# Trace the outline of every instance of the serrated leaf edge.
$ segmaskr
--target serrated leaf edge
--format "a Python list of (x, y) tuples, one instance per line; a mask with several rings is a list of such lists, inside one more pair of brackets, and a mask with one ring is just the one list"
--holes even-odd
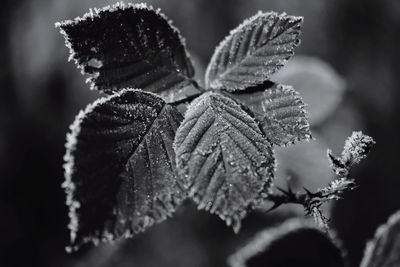
[[(276, 12), (272, 11), (268, 12), (263, 12), (260, 10), (254, 15), (246, 19), (234, 29), (230, 31), (228, 35), (219, 43), (214, 52), (210, 60), (205, 73), (205, 82), (206, 89), (223, 89), (229, 92), (236, 91), (223, 88), (218, 87), (218, 86), (214, 88), (208, 80), (209, 74), (211, 70), (211, 62), (215, 62), (217, 57), (222, 49), (223, 49), (228, 41), (231, 37), (233, 35), (240, 32), (243, 28), (249, 25), (253, 22), (260, 17), (265, 16), (276, 16), (281, 17), (290, 16), (292, 19), (299, 20), (298, 25), (304, 21), (304, 17), (300, 16), (291, 16), (284, 12), (280, 14)], [(293, 45), (293, 49), (294, 48), (300, 45), (301, 41), (299, 38), (296, 38), (297, 42)], [(285, 59), (282, 63), (286, 63), (289, 59)], [(292, 51), (292, 56), (294, 53)], [(262, 82), (258, 83), (259, 84)]]
[[(278, 164), (273, 149), (272, 144), (265, 136), (256, 119), (250, 114), (246, 110), (242, 109), (242, 104), (235, 99), (223, 92), (214, 92), (210, 91), (203, 94), (190, 103), (185, 113), (185, 118), (189, 110), (194, 108), (203, 104), (208, 104), (208, 108), (212, 110), (217, 114), (223, 112), (214, 107), (212, 102), (216, 95), (226, 99), (230, 101), (253, 119), (260, 131), (260, 133), (269, 145), (272, 159), (273, 161), (272, 166), (269, 167), (268, 171), (269, 177), (262, 177), (264, 180), (263, 186), (259, 190), (260, 199), (247, 200), (246, 204), (247, 208), (241, 213), (237, 213), (236, 216), (230, 217), (225, 214), (218, 214), (208, 206), (197, 206), (197, 210), (204, 210), (212, 214), (217, 214), (219, 218), (226, 222), (226, 226), (232, 226), (235, 233), (238, 233), (241, 227), (241, 222), (245, 217), (249, 211), (259, 206), (264, 201), (263, 194), (267, 193), (266, 187), (270, 187), (273, 183), (274, 175), (276, 172)], [(187, 167), (183, 164), (181, 159), (177, 157), (176, 162), (178, 168), (178, 172), (181, 177), (186, 177)], [(189, 197), (197, 204), (201, 203), (196, 195), (196, 192), (193, 188), (185, 186)], [(174, 140), (173, 146), (176, 153), (179, 147)], [(207, 94), (209, 95), (209, 99), (198, 99)], [(218, 143), (214, 143), (213, 146), (218, 146)]]
[[(304, 128), (308, 128), (307, 133), (303, 139), (300, 138), (296, 136), (294, 140), (293, 141), (289, 141), (283, 144), (279, 145), (281, 147), (287, 147), (290, 145), (294, 145), (300, 142), (306, 141), (307, 142), (314, 140), (315, 140), (311, 132), (311, 126), (309, 122), (309, 114), (305, 107), (309, 106), (303, 100), (299, 92), (295, 90), (293, 86), (281, 84), (277, 84), (277, 88), (282, 88), (283, 91), (288, 92), (296, 99), (296, 103), (300, 103), (297, 107), (301, 108), (300, 109), (301, 114), (304, 115), (304, 118), (306, 122), (304, 125)], [(284, 125), (277, 120), (275, 119), (273, 120), (284, 128)], [(277, 145), (271, 142), (274, 146), (278, 146)], [(270, 89), (265, 89), (268, 90), (272, 90)], [(260, 124), (261, 129), (263, 129), (261, 126)]]
[[(71, 245), (66, 247), (66, 252), (71, 252), (77, 250), (81, 244), (91, 242), (95, 245), (99, 245), (100, 241), (109, 242), (115, 240), (115, 236), (111, 233), (105, 231), (101, 234), (101, 238), (89, 236), (83, 236), (80, 243), (75, 243), (77, 233), (79, 229), (79, 219), (78, 210), (81, 204), (74, 198), (75, 192), (75, 184), (72, 180), (73, 171), (75, 163), (75, 159), (73, 155), (78, 141), (77, 136), (79, 136), (81, 129), (81, 124), (86, 115), (94, 110), (98, 106), (106, 102), (119, 97), (127, 92), (138, 92), (155, 96), (164, 102), (165, 102), (161, 97), (153, 93), (141, 90), (141, 89), (127, 88), (108, 96), (100, 98), (93, 102), (87, 105), (85, 109), (81, 110), (75, 118), (73, 123), (69, 126), (71, 132), (67, 132), (65, 145), (66, 151), (63, 157), (64, 162), (63, 166), (64, 170), (64, 181), (61, 186), (64, 190), (66, 194), (66, 204), (69, 208), (68, 216), (69, 214), (70, 221), (67, 227), (70, 231), (70, 237)], [(144, 227), (140, 227), (136, 229), (127, 228), (121, 235), (121, 238), (128, 238), (138, 233), (146, 231)], [(155, 220), (149, 216), (145, 215), (141, 221), (146, 222), (146, 228), (151, 226), (158, 221)], [(162, 202), (161, 198), (165, 197), (169, 197), (172, 202), (176, 202), (178, 207), (180, 203), (174, 200), (173, 194), (166, 194), (164, 195), (160, 195), (158, 199)], [(167, 215), (160, 220), (161, 222), (171, 216), (175, 210), (173, 207), (170, 212), (165, 214)], [(165, 105), (169, 105), (166, 102)]]
[[(80, 71), (82, 75), (85, 75), (84, 67), (75, 56), (76, 54), (75, 50), (72, 48), (72, 44), (66, 32), (63, 28), (65, 26), (71, 26), (76, 25), (83, 21), (92, 20), (101, 16), (101, 13), (106, 12), (111, 12), (119, 10), (134, 9), (153, 11), (167, 22), (169, 26), (178, 37), (184, 48), (184, 51), (188, 60), (190, 60), (190, 54), (186, 46), (186, 40), (181, 34), (178, 28), (173, 25), (173, 21), (169, 19), (164, 13), (162, 13), (160, 8), (155, 9), (152, 5), (149, 5), (145, 3), (131, 3), (125, 4), (122, 0), (112, 5), (108, 5), (101, 8), (90, 8), (89, 11), (79, 18), (79, 16), (72, 20), (66, 20), (58, 22), (54, 24), (64, 38), (65, 45), (69, 50), (69, 54), (68, 61), (74, 61), (75, 64)], [(99, 76), (99, 72), (94, 72), (84, 82), (90, 84), (90, 90), (96, 90), (100, 91), (93, 81), (95, 79)], [(190, 63), (194, 75), (194, 69), (190, 61)]]

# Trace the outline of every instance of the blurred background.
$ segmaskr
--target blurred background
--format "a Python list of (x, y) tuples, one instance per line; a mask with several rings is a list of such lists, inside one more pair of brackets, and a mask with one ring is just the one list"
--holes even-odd
[[(62, 37), (54, 27), (54, 22), (83, 15), (90, 7), (100, 7), (116, 2), (99, 0), (3, 0), (0, 12), (0, 30), (2, 38), (0, 57), (0, 267), (15, 266), (175, 266), (225, 266), (227, 257), (263, 228), (278, 224), (289, 217), (303, 216), (301, 210), (292, 206), (266, 215), (262, 210), (251, 213), (244, 221), (241, 232), (236, 235), (219, 218), (197, 210), (190, 202), (184, 204), (173, 218), (129, 240), (115, 245), (85, 246), (77, 253), (67, 254), (64, 248), (69, 242), (67, 206), (61, 184), (63, 180), (63, 160), (65, 135), (77, 112), (100, 95), (90, 89), (72, 62), (67, 62), (68, 52)], [(316, 141), (278, 150), (279, 165), (277, 183), (283, 186), (290, 184), (296, 189), (304, 185), (312, 189), (324, 186), (329, 180), (331, 175), (325, 155), (328, 147), (339, 153), (345, 139), (354, 130), (361, 130), (374, 137), (377, 143), (367, 159), (356, 168), (353, 174), (360, 187), (328, 208), (332, 225), (347, 251), (350, 266), (358, 266), (366, 241), (372, 237), (377, 226), (385, 221), (389, 215), (400, 208), (399, 150), (400, 110), (400, 1), (384, 0), (188, 0), (148, 1), (155, 7), (160, 7), (182, 32), (201, 78), (216, 44), (244, 19), (260, 10), (267, 11), (272, 10), (305, 17), (301, 44), (294, 59), (273, 79), (294, 86), (303, 96), (307, 104)]]

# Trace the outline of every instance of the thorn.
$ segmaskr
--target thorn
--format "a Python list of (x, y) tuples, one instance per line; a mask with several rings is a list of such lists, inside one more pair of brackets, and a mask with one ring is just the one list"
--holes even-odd
[(291, 187), (289, 183), (288, 186), (288, 193), (291, 195), (293, 195), (293, 192)]
[(317, 194), (313, 193), (306, 188), (304, 186), (303, 189), (310, 198), (312, 198)]
[(359, 187), (360, 186), (353, 181), (350, 186), (350, 190), (351, 190), (355, 189)]
[(277, 186), (275, 187), (282, 193), (286, 195), (289, 195), (289, 192)]
[(266, 213), (268, 213), (274, 210), (283, 204), (283, 202), (275, 202), (273, 206), (266, 211)]

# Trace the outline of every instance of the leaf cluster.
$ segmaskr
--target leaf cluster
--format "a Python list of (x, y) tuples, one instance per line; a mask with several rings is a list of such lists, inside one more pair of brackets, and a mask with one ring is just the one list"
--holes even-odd
[[(275, 167), (274, 146), (285, 146), (312, 138), (304, 103), (293, 87), (271, 82), (270, 78), (293, 56), (295, 47), (299, 45), (300, 27), (304, 18), (270, 12), (259, 12), (235, 28), (217, 47), (208, 65), (203, 88), (193, 79), (195, 71), (184, 41), (179, 32), (160, 11), (144, 4), (117, 4), (99, 9), (93, 9), (82, 17), (57, 23), (70, 51), (70, 58), (88, 78), (91, 88), (108, 95), (91, 104), (77, 116), (67, 137), (65, 160), (65, 189), (70, 212), (71, 248), (76, 248), (82, 243), (114, 240), (134, 235), (168, 218), (185, 199), (189, 198), (195, 201), (199, 208), (218, 215), (237, 232), (245, 215), (266, 200), (273, 182)], [(349, 148), (345, 162), (332, 158), (333, 164), (357, 161), (363, 155), (363, 151)], [(187, 104), (186, 112), (182, 115), (177, 106)], [(354, 143), (364, 142), (355, 138)]]

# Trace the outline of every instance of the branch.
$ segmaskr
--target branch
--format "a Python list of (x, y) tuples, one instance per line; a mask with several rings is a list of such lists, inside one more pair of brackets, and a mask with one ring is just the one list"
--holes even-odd
[(332, 181), (327, 187), (320, 189), (315, 192), (311, 192), (306, 188), (304, 188), (304, 192), (298, 192), (294, 193), (291, 189), (285, 190), (281, 188), (275, 187), (281, 192), (272, 192), (268, 194), (267, 199), (274, 203), (273, 207), (268, 210), (268, 212), (275, 209), (284, 204), (298, 204), (303, 206), (307, 215), (312, 215), (319, 226), (325, 229), (328, 221), (324, 216), (320, 208), (323, 204), (332, 200), (337, 200), (341, 199), (341, 195), (356, 188), (356, 185), (353, 179), (340, 178)]
[(268, 210), (269, 211), (273, 210), (284, 204), (299, 204), (303, 206), (307, 215), (312, 215), (319, 226), (327, 231), (328, 227), (327, 226), (328, 220), (323, 214), (320, 207), (325, 203), (332, 200), (339, 200), (344, 193), (352, 190), (357, 187), (354, 179), (350, 178), (351, 168), (362, 159), (365, 158), (368, 153), (375, 142), (371, 137), (365, 135), (360, 132), (353, 132), (353, 134), (346, 140), (343, 151), (339, 157), (332, 156), (332, 151), (328, 150), (328, 158), (330, 159), (331, 167), (335, 174), (335, 178), (329, 184), (327, 187), (320, 189), (315, 192), (310, 192), (308, 189), (304, 188), (304, 192), (298, 192), (294, 193), (290, 188), (286, 190), (276, 187), (279, 192), (268, 192), (266, 199), (274, 203), (273, 207)]

